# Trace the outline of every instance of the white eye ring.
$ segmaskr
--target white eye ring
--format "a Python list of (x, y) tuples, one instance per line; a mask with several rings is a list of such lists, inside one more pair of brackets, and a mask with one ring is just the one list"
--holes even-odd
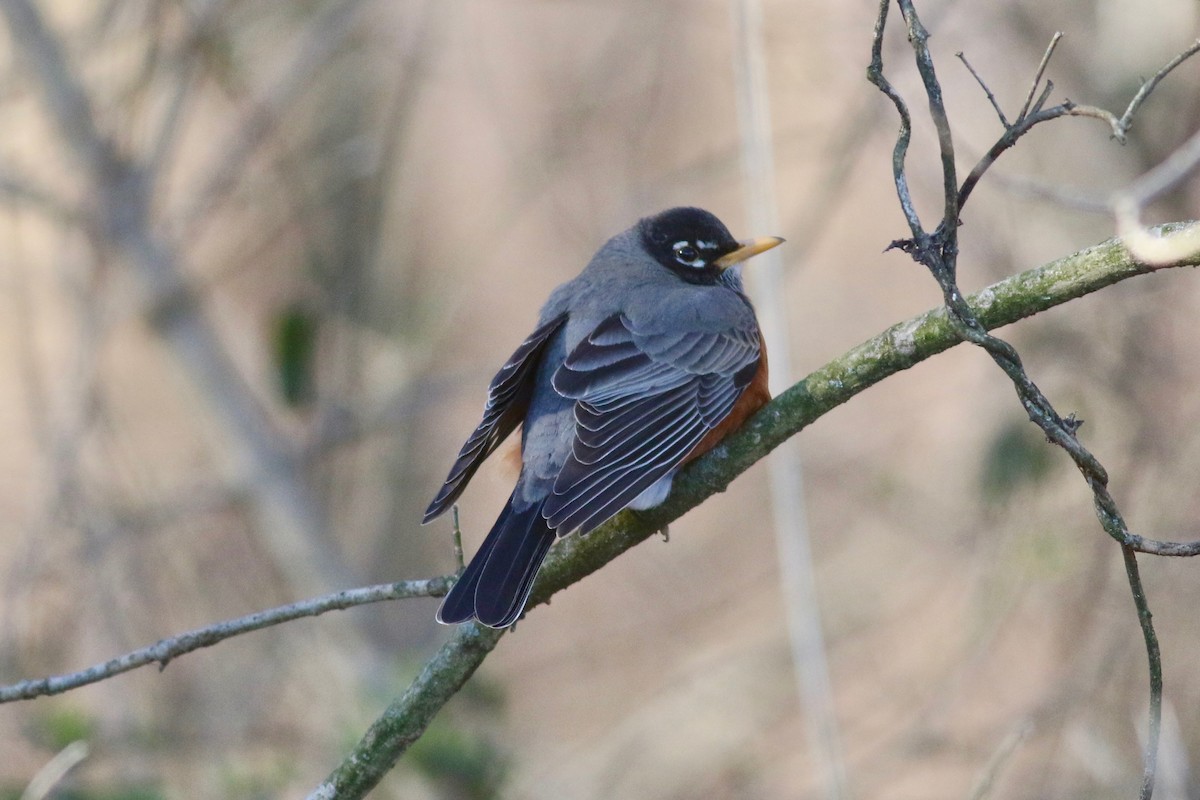
[(707, 266), (707, 262), (700, 254), (697, 248), (687, 241), (678, 242), (673, 245), (673, 250), (676, 260), (680, 263), (693, 268), (702, 269)]

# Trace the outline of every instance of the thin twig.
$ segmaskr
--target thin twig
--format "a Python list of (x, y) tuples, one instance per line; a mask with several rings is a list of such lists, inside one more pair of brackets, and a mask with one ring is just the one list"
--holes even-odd
[(1037, 100), (1034, 104), (1032, 109), (1032, 113), (1036, 114), (1042, 109), (1052, 93), (1054, 88), (1054, 84), (1052, 80), (1047, 79), (1042, 91)]
[(1118, 121), (1118, 125), (1120, 129), (1122, 138), (1132, 125), (1134, 116), (1140, 107), (1161, 80), (1173, 70), (1189, 58), (1200, 51), (1200, 38), (1166, 64), (1148, 80), (1144, 82), (1129, 104), (1124, 113)]
[(1152, 621), (1152, 616), (1141, 580), (1135, 552), (1127, 545), (1122, 550), (1128, 580), (1134, 601), (1147, 652), (1150, 684), (1149, 721), (1145, 748), (1143, 778), (1139, 800), (1151, 800), (1155, 781), (1162, 716), (1162, 675), (1161, 652)]
[(254, 613), (249, 615), (217, 623), (163, 639), (156, 643), (73, 673), (24, 681), (0, 687), (0, 703), (58, 694), (155, 663), (163, 670), (173, 659), (196, 650), (211, 646), (231, 637), (262, 629), (297, 619), (384, 601), (408, 598), (444, 595), (452, 581), (450, 576), (429, 579), (405, 581), (347, 590)]
[(871, 61), (867, 71), (868, 80), (878, 87), (893, 103), (900, 118), (900, 126), (892, 158), (893, 177), (901, 207), (914, 238), (922, 233), (923, 228), (913, 203), (906, 176), (905, 163), (911, 135), (911, 118), (905, 101), (883, 74), (882, 39), (891, 0), (879, 0), (879, 9), (874, 31)]
[(983, 90), (988, 100), (997, 114), (1003, 127), (1007, 129), (1011, 126), (1006, 117), (995, 96), (983, 79), (970, 63), (967, 59), (962, 51), (955, 52), (955, 54), (974, 78)]
[(451, 508), (452, 518), (452, 539), (453, 553), (457, 571), (460, 574), (465, 568), (464, 552), (463, 548), (460, 521), (459, 507), (456, 502)]
[[(1099, 119), (1110, 126), (1113, 138), (1123, 143), (1134, 114), (1163, 77), (1185, 60), (1200, 51), (1200, 40), (1172, 59), (1141, 86), (1121, 119), (1106, 109), (1073, 103), (1069, 100), (1047, 109), (1043, 108), (1053, 88), (1053, 83), (1048, 80), (1036, 103), (1032, 101), (1058, 41), (1063, 34), (1057, 32), (1046, 50), (1027, 96), (1026, 105), (1019, 116), (976, 164), (959, 189), (958, 204), (962, 207), (983, 175), (999, 157), (1036, 125), (1064, 116), (1075, 116)], [(1174, 186), (1191, 167), (1182, 170), (1177, 166), (1173, 166), (1175, 182), (1168, 185)], [(1190, 151), (1182, 153), (1176, 152), (1169, 161), (1178, 156), (1181, 162), (1191, 157)], [(1109, 203), (1120, 223), (1120, 211), (1115, 199)], [(1179, 257), (1164, 253), (1163, 260)], [(978, 80), (990, 97), (987, 87), (977, 76)], [(1200, 143), (1195, 156), (1200, 159)]]
[(1033, 732), (1034, 726), (1030, 720), (1024, 720), (1016, 728), (1008, 733), (989, 759), (969, 796), (969, 800), (984, 800), (990, 794), (1001, 771), (1010, 760), (1019, 745)]
[(44, 800), (53, 792), (70, 770), (87, 758), (89, 750), (86, 740), (74, 740), (61, 750), (36, 773), (20, 796), (20, 800)]
[(1072, 116), (1099, 119), (1109, 125), (1113, 139), (1123, 144), (1126, 140), (1124, 135), (1121, 131), (1119, 118), (1109, 110), (1099, 107), (1087, 105), (1080, 105), (1068, 102), (1070, 108), (1068, 114)]
[(1032, 102), (1055, 50), (1059, 42), (1063, 36), (1063, 32), (1055, 32), (1041, 59), (1033, 80), (1030, 85), (1026, 98), (1016, 118), (1016, 125), (1024, 120), (1031, 109)]
[[(960, 208), (953, 139), (941, 89), (928, 46), (928, 33), (921, 22), (911, 0), (898, 0), (907, 28), (909, 41), (913, 49), (918, 70), (925, 88), (932, 118), (938, 138), (943, 179), (944, 213), (940, 229), (942, 234), (941, 247), (951, 253), (957, 253), (957, 231)], [(943, 265), (954, 272), (955, 258), (943, 259)]]

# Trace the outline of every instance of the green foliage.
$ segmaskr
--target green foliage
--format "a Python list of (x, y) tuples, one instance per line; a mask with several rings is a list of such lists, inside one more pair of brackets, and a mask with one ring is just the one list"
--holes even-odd
[(508, 771), (509, 759), (485, 737), (465, 730), (439, 718), (409, 750), (407, 763), (443, 790), (443, 796), (457, 800), (484, 800), (496, 795)]
[(94, 734), (95, 724), (92, 718), (76, 707), (64, 704), (55, 704), (33, 719), (29, 734), (30, 741), (51, 752), (59, 752), (73, 742), (90, 739)]
[[(48, 800), (165, 800), (165, 796), (160, 790), (142, 785), (121, 786), (95, 787), (63, 786), (57, 787), (46, 796)], [(12, 786), (0, 789), (0, 800), (18, 800), (22, 797), (25, 787)]]
[(54, 792), (50, 796), (51, 800), (165, 800), (165, 795), (157, 789), (145, 786), (132, 785), (107, 788), (67, 788)]
[(1052, 449), (1038, 429), (1026, 420), (1013, 419), (1001, 426), (995, 433), (984, 453), (980, 483), (981, 492), (987, 500), (997, 503), (1004, 502), (1023, 486), (1035, 483), (1046, 475), (1054, 463)]
[(274, 355), (279, 389), (286, 404), (293, 407), (303, 407), (313, 400), (315, 393), (315, 367), (319, 321), (315, 313), (299, 304), (293, 304), (281, 312), (276, 320), (274, 336)]

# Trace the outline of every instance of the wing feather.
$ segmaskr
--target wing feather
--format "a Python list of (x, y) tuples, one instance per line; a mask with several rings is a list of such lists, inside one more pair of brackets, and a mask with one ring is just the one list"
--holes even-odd
[(552, 492), (542, 510), (550, 526), (562, 535), (576, 529), (589, 531), (626, 506), (650, 486), (676, 469), (706, 435), (727, 416), (747, 385), (761, 356), (757, 328), (752, 322), (723, 331), (639, 331), (627, 317), (617, 314), (608, 317), (571, 352), (553, 377), (553, 387), (563, 396), (575, 400), (575, 433), (571, 453), (557, 475)]
[(522, 421), (527, 409), (542, 352), (567, 319), (565, 313), (550, 320), (535, 330), (516, 350), (491, 381), (481, 423), (467, 439), (440, 490), (425, 512), (423, 522), (427, 522), (442, 513), (454, 503), (481, 464)]
[[(563, 494), (553, 493), (542, 513), (553, 511), (548, 520), (551, 526), (563, 532), (579, 529), (586, 533), (626, 506), (643, 491), (677, 466), (679, 462), (702, 438), (706, 430), (687, 420), (681, 420), (658, 432), (637, 450), (626, 454), (623, 458), (585, 476)], [(549, 505), (560, 498), (568, 501), (560, 507), (558, 503), (551, 509)]]

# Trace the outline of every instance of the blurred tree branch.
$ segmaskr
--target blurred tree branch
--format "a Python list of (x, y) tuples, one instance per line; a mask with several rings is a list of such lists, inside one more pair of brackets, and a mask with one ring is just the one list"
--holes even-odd
[[(81, 166), (89, 197), (81, 212), (97, 246), (113, 250), (132, 266), (149, 291), (152, 323), (231, 433), (229, 440), (246, 472), (252, 476), (266, 521), (261, 528), (278, 565), (302, 593), (350, 584), (349, 572), (327, 535), (327, 510), (311, 486), (301, 458), (275, 428), (230, 357), (218, 331), (186, 277), (179, 248), (154, 224), (149, 201), (159, 176), (152, 170), (163, 163), (175, 125), (168, 116), (151, 157), (143, 163), (124, 151), (100, 128), (86, 89), (57, 36), (48, 27), (39, 9), (29, 0), (0, 0), (0, 13), (4, 14), (16, 53), (49, 110), (54, 127)], [(242, 143), (229, 158), (227, 170), (217, 169), (202, 199), (206, 202), (224, 185), (220, 179), (229, 169), (236, 171), (264, 124), (258, 114), (233, 141)], [(335, 11), (354, 5), (346, 2), (335, 5)], [(284, 88), (291, 88), (298, 77), (292, 76)], [(305, 57), (315, 56), (308, 47)]]
[[(250, 160), (277, 127), (287, 110), (353, 29), (355, 14), (363, 0), (338, 0), (327, 7), (309, 28), (308, 35), (275, 83), (251, 102), (249, 111), (238, 128), (214, 147), (210, 165), (199, 174), (207, 176), (200, 187), (189, 193), (189, 204), (177, 221), (180, 241), (192, 241), (201, 234), (205, 225), (212, 221), (212, 210), (238, 185)], [(169, 150), (176, 135), (176, 127), (169, 116), (160, 134), (156, 152)]]

